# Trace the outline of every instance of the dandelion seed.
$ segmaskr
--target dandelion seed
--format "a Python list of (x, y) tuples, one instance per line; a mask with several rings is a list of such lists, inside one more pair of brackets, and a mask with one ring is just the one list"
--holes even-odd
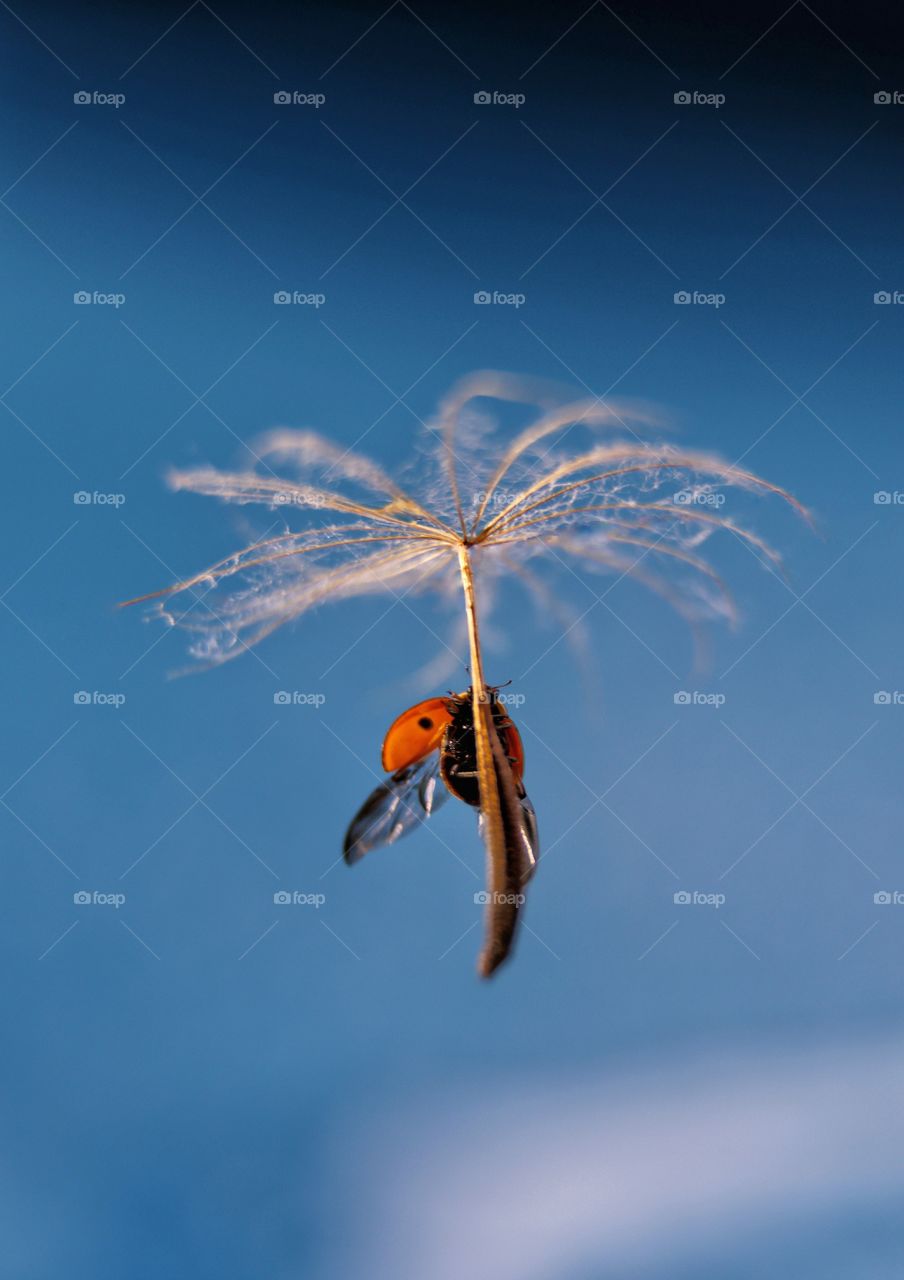
[[(463, 598), (469, 653), (481, 825), (487, 852), (487, 922), (479, 969), (487, 977), (509, 954), (523, 897), (523, 863), (513, 855), (511, 832), (517, 796), (487, 696), (478, 614), (477, 578), (483, 595), (497, 580), (518, 580), (550, 610), (555, 594), (536, 572), (543, 557), (633, 577), (665, 598), (691, 624), (706, 616), (735, 617), (730, 593), (700, 551), (717, 531), (732, 533), (772, 566), (780, 563), (776, 552), (754, 533), (721, 512), (726, 487), (781, 498), (806, 517), (805, 509), (783, 489), (713, 455), (645, 440), (640, 433), (660, 424), (647, 406), (595, 400), (552, 401), (538, 384), (487, 370), (465, 379), (448, 394), (428, 428), (432, 448), (425, 454), (415, 496), (374, 462), (311, 431), (276, 430), (259, 444), (260, 469), (232, 472), (206, 467), (170, 473), (170, 487), (299, 515), (306, 527), (251, 544), (194, 576), (146, 597), (164, 619), (191, 634), (190, 652), (210, 664), (229, 660), (316, 605), (368, 595), (405, 595), (430, 592)], [(516, 405), (535, 414), (504, 448), (493, 445), (485, 403)], [(604, 436), (576, 445), (589, 432)]]

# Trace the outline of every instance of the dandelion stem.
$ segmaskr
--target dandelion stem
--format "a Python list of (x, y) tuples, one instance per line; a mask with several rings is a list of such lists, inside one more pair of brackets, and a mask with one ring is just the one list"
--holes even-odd
[[(494, 731), (483, 670), (476, 606), (474, 578), (469, 548), (463, 544), (458, 547), (458, 558), (465, 604), (469, 641), (473, 715), (481, 808), (486, 826), (488, 851), (492, 849), (494, 837), (501, 840), (502, 827), (498, 787), (493, 766), (490, 733)], [(490, 880), (494, 880), (494, 867), (489, 866)]]
[(470, 654), (472, 701), (480, 807), (487, 858), (487, 898), (484, 945), (478, 963), (478, 971), (482, 977), (489, 977), (509, 954), (517, 922), (517, 905), (512, 905), (523, 884), (524, 868), (514, 866), (507, 833), (512, 807), (517, 807), (511, 770), (493, 721), (491, 704), (484, 677), (477, 616), (473, 569), (468, 546), (463, 543), (457, 549), (467, 620)]

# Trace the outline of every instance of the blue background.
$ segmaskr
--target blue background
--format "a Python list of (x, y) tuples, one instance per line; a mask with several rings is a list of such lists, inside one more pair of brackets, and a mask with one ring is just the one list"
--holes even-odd
[[(3, 755), (4, 1275), (19, 1277), (452, 1276), (451, 1239), (472, 1275), (590, 1277), (893, 1276), (904, 1239), (893, 1205), (901, 1174), (872, 1151), (878, 1113), (900, 1138), (893, 1085), (868, 1076), (876, 1060), (899, 1062), (901, 916), (872, 895), (901, 889), (900, 750), (904, 706), (873, 701), (904, 686), (899, 572), (903, 507), (873, 497), (904, 488), (900, 434), (902, 305), (875, 305), (876, 291), (901, 289), (901, 106), (879, 104), (900, 39), (878, 12), (795, 6), (764, 36), (781, 11), (635, 10), (396, 6), (296, 11), (201, 2), (190, 7), (4, 6), (3, 352), (5, 725)], [(661, 602), (622, 580), (600, 606), (601, 580), (560, 584), (591, 629), (599, 692), (589, 693), (558, 628), (513, 590), (494, 620), (490, 678), (516, 682), (530, 785), (546, 848), (515, 961), (484, 987), (474, 977), (483, 858), (469, 814), (450, 805), (438, 820), (460, 863), (424, 832), (352, 872), (335, 863), (346, 822), (372, 784), (383, 730), (403, 705), (436, 690), (412, 688), (410, 674), (436, 656), (451, 617), (427, 597), (406, 608), (368, 599), (316, 613), (232, 664), (184, 679), (185, 640), (113, 605), (203, 567), (269, 527), (268, 513), (167, 491), (170, 465), (246, 465), (245, 443), (273, 425), (312, 426), (399, 469), (440, 396), (460, 375), (488, 366), (664, 404), (686, 443), (713, 450), (790, 489), (815, 513), (816, 534), (777, 503), (756, 504), (753, 524), (785, 553), (788, 587), (730, 537), (712, 549), (742, 608), (740, 630), (713, 629), (709, 669), (694, 673), (690, 635)], [(778, 1191), (757, 1163), (757, 1076), (776, 1097), (829, 1061), (876, 1099), (876, 1114), (815, 1099), (796, 1146), (799, 1191)], [(637, 1232), (613, 1235), (606, 1185), (557, 1254), (552, 1223), (585, 1130), (597, 1134), (587, 1178), (594, 1185), (618, 1115), (638, 1120)], [(481, 1169), (491, 1147), (484, 1106), (543, 1196), (531, 1210), (503, 1184), (486, 1189), (502, 1226), (478, 1222), (450, 1167)], [(707, 1180), (712, 1132), (751, 1180), (736, 1221)], [(689, 1228), (655, 1242), (665, 1209), (685, 1182), (700, 1195), (678, 1211)], [(508, 1236), (546, 1225), (554, 1245), (513, 1262)], [(276, 889), (325, 893), (322, 909), (273, 906)], [(477, 289), (525, 293), (524, 306), (474, 306)], [(676, 890), (725, 893), (721, 909), (674, 904)], [(279, 689), (322, 692), (323, 707), (273, 705)], [(281, 289), (326, 295), (323, 307), (273, 305)], [(724, 707), (674, 704), (680, 689), (723, 693)], [(674, 305), (679, 290), (725, 293), (724, 306)], [(675, 104), (678, 90), (726, 94), (723, 107)], [(479, 90), (525, 94), (522, 107), (474, 104)], [(74, 904), (77, 891), (126, 894), (122, 907)], [(273, 104), (278, 91), (326, 94), (323, 106)], [(77, 291), (125, 294), (123, 306), (74, 304)], [(72, 100), (83, 91), (126, 95), (121, 107)], [(122, 705), (74, 702), (78, 690), (124, 696)], [(722, 1111), (709, 1110), (707, 1080), (730, 1089)], [(74, 502), (77, 492), (124, 495), (121, 505)], [(601, 1103), (571, 1118), (558, 1111), (584, 1095)], [(822, 1134), (842, 1171), (826, 1184)], [(656, 1127), (653, 1102), (688, 1124)], [(688, 1102), (676, 1081), (683, 1071), (702, 1084)], [(764, 1114), (763, 1142), (787, 1127)]]

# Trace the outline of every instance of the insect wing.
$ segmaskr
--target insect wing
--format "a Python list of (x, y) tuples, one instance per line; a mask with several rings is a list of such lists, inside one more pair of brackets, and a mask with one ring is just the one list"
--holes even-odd
[[(528, 796), (523, 792), (519, 796), (520, 813), (514, 838), (517, 846), (518, 861), (523, 869), (521, 875), (523, 885), (533, 876), (540, 855), (539, 836), (536, 812)], [(478, 819), (478, 830), (482, 839), (484, 826), (484, 816), (481, 810)]]
[(533, 874), (540, 855), (538, 826), (535, 809), (526, 793), (520, 796), (520, 803), (522, 819), (521, 836), (523, 841), (526, 861), (529, 865), (528, 877)]
[(435, 751), (425, 758), (397, 771), (370, 794), (353, 819), (346, 834), (343, 851), (346, 863), (353, 865), (373, 849), (393, 843), (426, 820), (444, 801), (448, 793), (439, 783), (439, 753)]

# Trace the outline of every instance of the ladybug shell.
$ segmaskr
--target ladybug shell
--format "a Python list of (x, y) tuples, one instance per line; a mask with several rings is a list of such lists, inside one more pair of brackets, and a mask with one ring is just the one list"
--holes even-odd
[(395, 773), (399, 770), (407, 767), (440, 747), (443, 735), (453, 718), (450, 708), (450, 699), (437, 697), (425, 700), (406, 710), (393, 722), (386, 734), (382, 750), (382, 767), (388, 773)]

